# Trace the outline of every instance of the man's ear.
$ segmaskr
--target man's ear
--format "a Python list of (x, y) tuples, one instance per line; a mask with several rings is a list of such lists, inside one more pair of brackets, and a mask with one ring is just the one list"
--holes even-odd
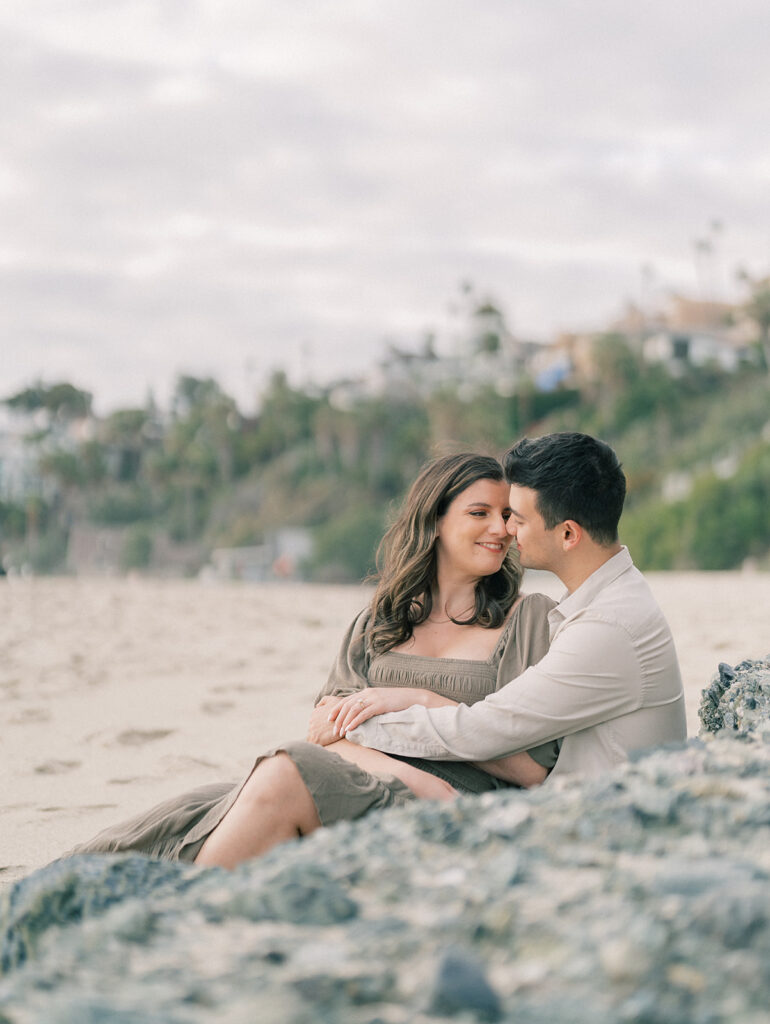
[(582, 537), (583, 531), (579, 523), (572, 520), (566, 520), (561, 525), (563, 551), (573, 550), (579, 543)]

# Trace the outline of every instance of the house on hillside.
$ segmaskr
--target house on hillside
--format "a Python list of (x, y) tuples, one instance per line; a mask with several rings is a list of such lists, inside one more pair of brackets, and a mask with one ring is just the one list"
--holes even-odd
[(712, 364), (729, 373), (735, 372), (743, 364), (752, 360), (753, 328), (745, 318), (741, 319), (737, 308), (727, 303), (698, 301), (675, 295), (660, 322), (642, 341), (642, 357), (649, 362), (664, 363), (673, 375), (681, 374), (687, 365), (701, 367)]
[(199, 574), (203, 580), (239, 580), (251, 582), (262, 582), (274, 580), (295, 580), (301, 578), (303, 564), (312, 554), (313, 544), (311, 532), (304, 528), (287, 528), (270, 533), (263, 544), (230, 548), (220, 548), (212, 550), (208, 564)]
[(428, 338), (418, 351), (405, 350), (392, 343), (388, 345), (385, 356), (365, 377), (365, 390), (369, 397), (384, 396), (392, 398), (403, 397), (415, 399), (426, 398), (453, 379), (455, 372), (453, 361), (439, 356), (435, 350), (432, 338)]
[(563, 385), (570, 386), (593, 380), (596, 375), (594, 355), (594, 336), (562, 332), (551, 342), (532, 349), (528, 352), (527, 372), (538, 390), (546, 392), (552, 391)]
[(36, 413), (23, 415), (9, 410), (7, 406), (0, 404), (0, 501), (19, 501), (30, 495), (40, 493), (43, 485), (37, 466), (39, 456), (27, 439), (29, 435), (43, 428), (42, 417)]
[(645, 361), (664, 363), (673, 375), (681, 374), (686, 366), (702, 367), (714, 363), (727, 373), (735, 372), (742, 363), (749, 361), (750, 353), (748, 346), (737, 344), (731, 339), (723, 334), (700, 330), (687, 331), (664, 328), (644, 340), (642, 350)]
[(433, 334), (428, 335), (419, 350), (406, 350), (389, 343), (385, 356), (363, 378), (338, 382), (330, 389), (329, 396), (332, 406), (341, 409), (349, 409), (362, 400), (381, 396), (390, 399), (405, 398), (423, 400), (445, 387), (456, 388), (462, 397), (469, 400), (488, 387), (505, 396), (514, 394), (523, 381), (532, 379), (533, 361), (544, 352), (550, 352), (552, 345), (516, 338), (507, 326), (503, 313), (491, 301), (475, 302), (460, 332), (444, 339), (444, 348), (450, 350), (449, 354), (438, 354)]
[[(565, 332), (556, 336), (552, 342), (542, 344), (530, 351), (527, 369), (529, 377), (539, 391), (550, 392), (562, 387), (581, 389), (594, 386), (601, 378), (601, 369), (597, 353), (597, 341), (602, 337), (603, 333), (579, 333)], [(608, 330), (630, 337), (626, 331), (614, 323)]]

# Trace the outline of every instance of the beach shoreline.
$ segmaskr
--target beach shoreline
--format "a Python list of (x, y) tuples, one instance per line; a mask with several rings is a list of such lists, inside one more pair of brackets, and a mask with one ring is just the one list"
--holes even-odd
[[(346, 627), (371, 593), (366, 587), (283, 583), (255, 584), (141, 579), (30, 578), (0, 580), (0, 701), (4, 721), (0, 821), (0, 887), (47, 863), (104, 827), (194, 785), (241, 777), (259, 751), (277, 742), (303, 736), (311, 702), (325, 680)], [(647, 577), (672, 627), (685, 686), (689, 735), (697, 735), (700, 695), (721, 663), (766, 656), (770, 647), (766, 621), (770, 598), (770, 573), (653, 573)], [(530, 574), (524, 588), (561, 596), (561, 584), (543, 574)]]

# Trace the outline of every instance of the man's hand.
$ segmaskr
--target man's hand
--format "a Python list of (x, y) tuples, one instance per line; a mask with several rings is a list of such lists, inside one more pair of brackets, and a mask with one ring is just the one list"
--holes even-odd
[(342, 702), (342, 698), (329, 696), (323, 696), (312, 712), (309, 721), (307, 737), (308, 741), (321, 745), (327, 745), (338, 740), (339, 736), (335, 734), (333, 723), (329, 721), (330, 711)]

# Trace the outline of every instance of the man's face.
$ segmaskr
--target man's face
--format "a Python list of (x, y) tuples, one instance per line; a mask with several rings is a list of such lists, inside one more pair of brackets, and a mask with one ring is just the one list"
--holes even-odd
[(537, 492), (532, 489), (513, 484), (510, 488), (511, 515), (507, 523), (507, 531), (513, 537), (519, 552), (520, 562), (523, 568), (556, 571), (562, 550), (557, 527), (547, 529), (542, 517), (536, 507)]

